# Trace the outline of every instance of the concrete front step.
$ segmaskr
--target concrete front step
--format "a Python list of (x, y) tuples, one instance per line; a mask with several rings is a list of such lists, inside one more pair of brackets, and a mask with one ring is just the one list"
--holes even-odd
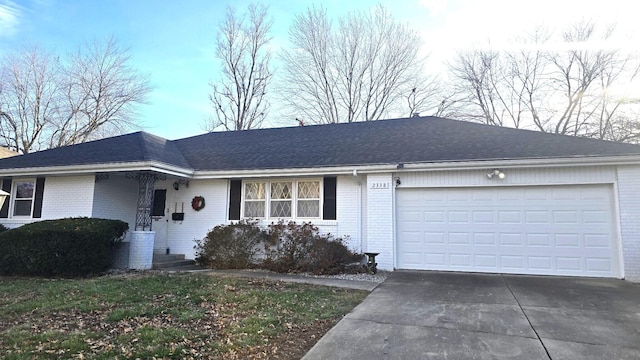
[(195, 261), (190, 259), (184, 259), (182, 260), (165, 261), (161, 262), (153, 262), (152, 267), (152, 268), (157, 270), (162, 269), (168, 269), (186, 267), (195, 265)]
[(195, 264), (195, 260), (186, 259), (184, 254), (169, 254), (153, 253), (153, 260), (152, 269), (168, 269), (186, 267), (192, 266)]
[(154, 253), (153, 256), (153, 262), (164, 262), (171, 261), (184, 260), (185, 258), (185, 254), (170, 254), (158, 253)]

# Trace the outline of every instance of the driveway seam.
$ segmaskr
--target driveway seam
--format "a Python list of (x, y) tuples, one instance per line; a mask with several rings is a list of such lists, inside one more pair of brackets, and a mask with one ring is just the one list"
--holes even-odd
[[(483, 331), (463, 329), (455, 329), (443, 327), (426, 325), (410, 324), (404, 324), (396, 322), (389, 322), (351, 317), (346, 316), (342, 319), (344, 319), (367, 322), (371, 322), (376, 324), (387, 325), (407, 326), (434, 329), (441, 329), (449, 331), (462, 331), (481, 334), (494, 335), (513, 337), (516, 337), (524, 339), (529, 339), (533, 340), (536, 339), (531, 337), (512, 334), (503, 334)], [(537, 339), (540, 340), (539, 335), (538, 337), (536, 333)]]
[(506, 278), (501, 274), (500, 276), (501, 276), (508, 290), (509, 290), (521, 311), (533, 331), (538, 339), (549, 359), (552, 359), (550, 354), (547, 348), (539, 334), (531, 322), (531, 321), (526, 313), (523, 308), (518, 299), (515, 295), (508, 282)]

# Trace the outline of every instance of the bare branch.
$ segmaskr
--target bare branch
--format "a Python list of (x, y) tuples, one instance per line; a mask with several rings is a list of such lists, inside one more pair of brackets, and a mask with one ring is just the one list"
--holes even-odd
[(209, 121), (205, 126), (206, 130), (211, 131), (221, 126), (226, 130), (244, 130), (260, 127), (266, 116), (270, 105), (266, 100), (267, 88), (271, 79), (270, 63), (271, 55), (267, 47), (270, 40), (269, 33), (272, 23), (267, 16), (267, 8), (261, 5), (251, 4), (248, 9), (248, 14), (238, 17), (233, 8), (228, 8), (225, 21), (221, 24), (218, 32), (217, 53), (218, 58), (222, 63), (222, 73), (220, 81), (211, 84), (213, 90), (209, 97), (214, 109), (216, 118)]
[[(629, 141), (637, 141), (638, 136), (630, 133), (639, 128), (632, 125), (637, 106), (630, 106), (634, 101), (624, 94), (615, 96), (610, 91), (621, 81), (633, 80), (638, 75), (639, 63), (636, 56), (617, 50), (593, 49), (585, 46), (589, 41), (597, 39), (598, 31), (594, 22), (582, 22), (573, 25), (562, 34), (562, 41), (569, 49), (558, 50), (545, 46), (550, 38), (539, 28), (521, 50), (493, 52), (479, 50), (460, 54), (450, 66), (451, 74), (458, 84), (458, 91), (466, 94), (467, 119), (494, 125), (518, 127), (533, 127), (541, 131), (563, 134)], [(607, 27), (602, 34), (604, 41), (613, 34), (615, 27)]]
[[(395, 21), (384, 7), (379, 6), (368, 12), (353, 12), (338, 20), (338, 26), (333, 28), (325, 9), (313, 7), (297, 16), (290, 30), (290, 41), (293, 48), (281, 52), (280, 57), (284, 64), (283, 68), (284, 74), (280, 89), (283, 101), (293, 116), (306, 119), (311, 123), (331, 123), (375, 120), (395, 114), (406, 113), (406, 107), (436, 108), (438, 105), (426, 105), (432, 101), (438, 103), (432, 96), (436, 83), (421, 75), (423, 60), (418, 57), (420, 42), (418, 34), (405, 25)], [(422, 100), (416, 100), (419, 93)], [(412, 88), (417, 90), (411, 95)]]
[(130, 59), (127, 51), (119, 47), (112, 38), (104, 42), (96, 42), (81, 48), (64, 64), (60, 58), (37, 47), (26, 48), (10, 53), (4, 57), (0, 67), (0, 75), (3, 86), (0, 95), (0, 138), (4, 145), (23, 153), (78, 143), (122, 132), (136, 124), (133, 117), (135, 106), (143, 101), (149, 90), (146, 77), (140, 75), (128, 66)]

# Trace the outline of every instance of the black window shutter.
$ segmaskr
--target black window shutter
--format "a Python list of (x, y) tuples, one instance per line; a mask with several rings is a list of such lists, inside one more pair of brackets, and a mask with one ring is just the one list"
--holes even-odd
[[(9, 204), (11, 200), (8, 196), (5, 200), (5, 201), (0, 210), (0, 218), (8, 218)], [(8, 193), (11, 193), (12, 179), (10, 178), (3, 178), (2, 181), (2, 190)]]
[(229, 209), (229, 220), (240, 220), (241, 195), (242, 180), (231, 180), (230, 183)]
[(45, 183), (45, 177), (40, 177), (36, 179), (36, 185), (34, 203), (33, 215), (31, 216), (34, 218), (42, 218), (42, 211), (43, 195)]
[(323, 215), (323, 219), (328, 220), (336, 220), (336, 177), (324, 177), (323, 181), (324, 187)]
[(155, 190), (154, 191), (154, 195), (152, 211), (152, 216), (164, 216), (165, 214), (166, 200), (166, 189), (157, 189)]

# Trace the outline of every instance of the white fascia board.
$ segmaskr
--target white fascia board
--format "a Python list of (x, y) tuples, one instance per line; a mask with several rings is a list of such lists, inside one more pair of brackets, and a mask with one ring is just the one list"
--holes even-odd
[(191, 178), (193, 170), (174, 166), (158, 162), (131, 162), (127, 163), (113, 163), (101, 164), (79, 165), (62, 166), (40, 167), (24, 168), (0, 169), (0, 176), (24, 176), (47, 175), (56, 176), (89, 174), (93, 173), (120, 172), (151, 171), (173, 176)]
[(494, 168), (568, 167), (585, 166), (640, 165), (640, 155), (629, 155), (627, 156), (583, 157), (551, 158), (504, 160), (483, 160), (421, 163), (402, 163), (402, 167), (398, 169), (398, 164), (356, 165), (330, 167), (246, 170), (199, 171), (158, 162), (140, 162), (61, 166), (24, 168), (4, 169), (0, 170), (0, 176), (69, 175), (110, 172), (150, 171), (178, 177), (193, 179), (250, 178), (272, 177), (340, 175), (350, 175), (399, 172), (468, 170)]
[(413, 163), (403, 164), (402, 168), (395, 171), (415, 171), (438, 170), (444, 171), (459, 170), (472, 170), (492, 168), (530, 168), (553, 167), (572, 167), (595, 166), (637, 165), (640, 165), (640, 156), (636, 155), (630, 155), (626, 156), (586, 157), (549, 158), (527, 159), (499, 160), (485, 160), (454, 162), (424, 163)]
[(311, 176), (336, 175), (353, 175), (398, 172), (468, 170), (495, 168), (565, 167), (590, 166), (635, 165), (640, 165), (640, 155), (627, 156), (589, 157), (580, 157), (533, 159), (499, 160), (481, 160), (450, 162), (416, 163), (403, 163), (401, 168), (397, 168), (399, 164), (360, 165), (314, 168), (244, 170), (210, 171), (194, 171), (193, 179), (251, 178), (274, 177)]
[(397, 165), (372, 165), (360, 166), (356, 165), (352, 166), (327, 167), (315, 168), (300, 168), (278, 169), (242, 170), (210, 171), (196, 171), (192, 179), (210, 179), (233, 178), (252, 178), (275, 177), (291, 177), (296, 176), (300, 177), (307, 176), (340, 175), (354, 175), (362, 172), (379, 171), (391, 172), (397, 168)]

